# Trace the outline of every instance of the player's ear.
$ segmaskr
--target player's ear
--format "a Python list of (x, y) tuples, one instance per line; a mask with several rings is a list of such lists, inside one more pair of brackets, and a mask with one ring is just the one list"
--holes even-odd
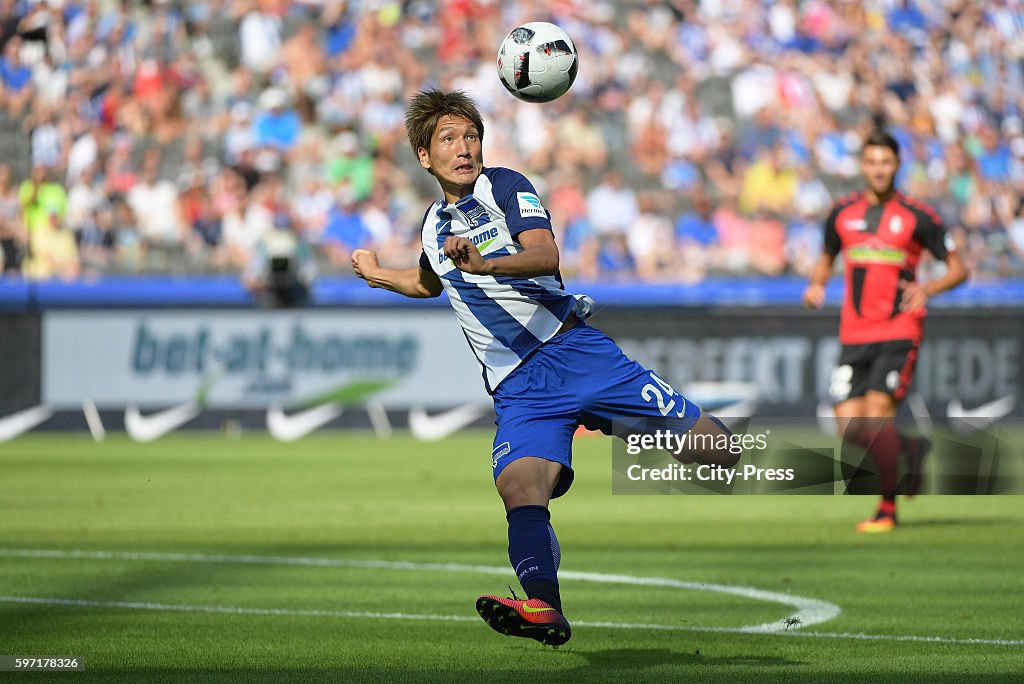
[(430, 160), (430, 155), (428, 150), (422, 146), (417, 149), (417, 156), (420, 163), (423, 168), (429, 171), (431, 167)]

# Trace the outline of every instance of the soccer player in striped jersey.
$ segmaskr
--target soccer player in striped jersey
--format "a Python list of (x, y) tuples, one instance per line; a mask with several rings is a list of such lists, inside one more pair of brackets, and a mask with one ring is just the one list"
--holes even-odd
[(712, 445), (730, 434), (727, 428), (648, 370), (626, 357), (611, 339), (585, 322), (594, 304), (589, 298), (568, 293), (559, 275), (559, 256), (547, 211), (529, 179), (510, 169), (484, 167), (482, 155), (484, 124), (475, 104), (463, 93), (428, 90), (411, 98), (405, 120), (410, 144), (422, 167), (436, 178), (443, 195), (425, 213), (421, 227), (422, 249), (418, 267), (400, 270), (382, 268), (373, 252), (357, 249), (352, 258), (356, 274), (374, 286), (412, 297), (436, 297), (446, 292), (471, 349), (480, 364), (486, 389), (492, 396), (497, 417), (491, 464), (496, 487), (507, 511), (509, 560), (528, 599), (481, 596), (475, 605), (482, 618), (499, 633), (530, 638), (555, 646), (566, 642), (572, 633), (562, 613), (557, 574), (561, 553), (550, 519), (549, 501), (566, 493), (572, 483), (571, 446), (578, 425), (623, 437), (629, 431), (629, 419), (671, 420), (674, 430), (709, 439), (696, 442), (707, 446), (679, 457), (731, 467), (738, 457)]
[[(867, 188), (838, 201), (825, 222), (824, 250), (803, 296), (804, 305), (820, 309), (835, 258), (842, 252), (845, 266), (845, 295), (841, 312), (839, 337), (843, 347), (837, 368), (833, 371), (830, 386), (838, 427), (844, 439), (867, 448), (878, 467), (882, 498), (874, 516), (858, 524), (860, 532), (888, 532), (895, 528), (899, 454), (907, 456), (908, 472), (907, 494), (915, 494), (920, 482), (920, 464), (929, 446), (926, 439), (900, 436), (893, 418), (910, 385), (922, 337), (926, 303), (931, 297), (962, 284), (969, 275), (936, 213), (929, 207), (896, 191), (894, 181), (899, 165), (899, 145), (889, 133), (879, 130), (870, 135), (862, 147), (861, 170)], [(925, 250), (948, 265), (945, 275), (926, 283), (916, 282), (916, 269)]]

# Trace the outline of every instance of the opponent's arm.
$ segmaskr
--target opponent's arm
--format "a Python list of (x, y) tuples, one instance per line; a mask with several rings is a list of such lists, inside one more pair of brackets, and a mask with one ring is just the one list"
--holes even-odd
[(366, 281), (370, 287), (386, 289), (412, 298), (429, 298), (438, 297), (444, 288), (436, 274), (420, 267), (405, 269), (386, 269), (380, 267), (376, 253), (366, 249), (356, 249), (352, 255), (352, 262), (356, 275)]
[(834, 262), (834, 257), (827, 253), (823, 253), (820, 257), (811, 274), (808, 285), (803, 294), (802, 300), (804, 305), (811, 308), (821, 308), (825, 300), (825, 287), (831, 276)]
[(518, 242), (525, 248), (521, 253), (485, 260), (475, 245), (468, 239), (461, 237), (448, 237), (444, 244), (444, 252), (460, 270), (472, 274), (512, 276), (528, 278), (556, 274), (559, 266), (559, 254), (552, 232), (546, 229), (530, 229), (519, 233)]
[(969, 275), (966, 267), (956, 252), (950, 252), (946, 257), (947, 271), (943, 276), (925, 283), (919, 283), (907, 281), (901, 281), (903, 292), (901, 303), (901, 310), (911, 312), (924, 307), (929, 299), (941, 293), (954, 288), (966, 281)]

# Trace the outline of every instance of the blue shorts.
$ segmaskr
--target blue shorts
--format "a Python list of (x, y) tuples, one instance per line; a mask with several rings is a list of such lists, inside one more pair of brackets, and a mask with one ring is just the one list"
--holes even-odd
[(554, 337), (537, 350), (500, 384), (493, 396), (497, 427), (492, 454), (492, 467), (495, 480), (509, 463), (523, 457), (537, 457), (560, 463), (564, 470), (551, 498), (563, 495), (572, 484), (571, 452), (574, 433), (579, 425), (611, 435), (622, 436), (623, 426), (631, 419), (671, 420), (675, 431), (684, 432), (692, 428), (701, 415), (700, 407), (687, 400), (659, 377), (625, 355), (612, 339), (596, 328), (581, 324)]

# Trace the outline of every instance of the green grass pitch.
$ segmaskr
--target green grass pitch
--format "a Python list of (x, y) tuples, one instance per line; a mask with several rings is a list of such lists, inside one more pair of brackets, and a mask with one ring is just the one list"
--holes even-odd
[(489, 478), (490, 432), (468, 432), (435, 445), (349, 432), (320, 434), (293, 444), (276, 444), (265, 436), (175, 435), (145, 446), (117, 437), (96, 445), (87, 436), (29, 435), (0, 446), (0, 654), (77, 655), (86, 657), (86, 673), (0, 674), (18, 681), (139, 682), (499, 681), (503, 682), (744, 681), (1020, 681), (1024, 671), (1024, 501), (1019, 497), (922, 497), (901, 506), (902, 526), (890, 535), (858, 536), (853, 528), (875, 505), (872, 498), (815, 496), (611, 496), (611, 443), (602, 437), (576, 440), (576, 484), (551, 507), (563, 550), (562, 570), (737, 586), (834, 603), (842, 612), (831, 620), (774, 634), (740, 633), (738, 627), (779, 623), (796, 609), (780, 603), (683, 587), (563, 579), (566, 615), (577, 623), (572, 641), (558, 650), (498, 635), (477, 618), (472, 604), (479, 593), (508, 593), (504, 514)]

